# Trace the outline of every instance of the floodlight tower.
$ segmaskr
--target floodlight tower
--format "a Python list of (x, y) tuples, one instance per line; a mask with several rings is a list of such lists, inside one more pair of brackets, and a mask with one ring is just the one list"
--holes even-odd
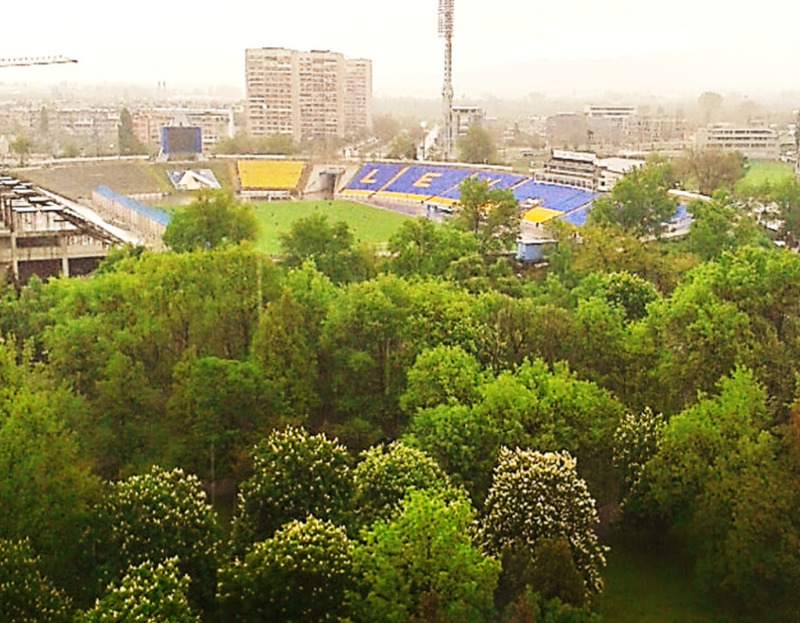
[(454, 15), (454, 0), (439, 0), (438, 21), (438, 35), (445, 39), (444, 80), (442, 95), (443, 99), (443, 133), (442, 147), (444, 160), (449, 160), (453, 145), (453, 120), (452, 111), (453, 97), (452, 74), (452, 42)]

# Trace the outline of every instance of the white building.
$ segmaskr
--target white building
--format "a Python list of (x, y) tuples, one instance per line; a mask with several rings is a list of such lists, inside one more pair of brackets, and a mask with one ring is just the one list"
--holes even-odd
[(757, 127), (742, 127), (729, 124), (719, 124), (698, 130), (695, 141), (696, 146), (701, 149), (718, 149), (728, 152), (738, 152), (751, 159), (778, 160), (780, 156), (780, 140), (778, 132), (771, 128), (763, 126)]

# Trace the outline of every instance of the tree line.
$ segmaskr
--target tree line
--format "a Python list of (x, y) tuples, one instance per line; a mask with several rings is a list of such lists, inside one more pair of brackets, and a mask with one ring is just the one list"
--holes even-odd
[[(0, 587), (4, 620), (325, 621), (593, 621), (607, 551), (598, 536), (600, 510), (607, 528), (679, 548), (692, 561), (695, 580), (733, 620), (786, 617), (797, 609), (800, 447), (797, 400), (800, 258), (775, 244), (727, 194), (689, 207), (696, 217), (685, 240), (660, 239), (657, 224), (642, 230), (625, 208), (662, 209), (667, 191), (651, 170), (611, 194), (593, 222), (579, 232), (562, 230), (547, 267), (519, 267), (501, 251), (516, 234), (501, 193), (467, 187), (462, 213), (448, 225), (410, 219), (389, 242), (390, 255), (377, 256), (357, 244), (345, 226), (314, 216), (285, 234), (280, 262), (261, 255), (234, 235), (200, 236), (180, 252), (119, 251), (91, 277), (6, 286), (0, 305), (0, 495), (6, 512), (0, 519)], [(247, 210), (236, 208), (233, 231), (246, 231)], [(225, 209), (212, 225), (225, 228)], [(644, 201), (633, 183), (654, 196)]]

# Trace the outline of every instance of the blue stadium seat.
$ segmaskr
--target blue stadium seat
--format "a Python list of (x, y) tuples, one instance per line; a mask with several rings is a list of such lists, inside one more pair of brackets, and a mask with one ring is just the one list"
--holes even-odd
[(374, 163), (365, 163), (358, 172), (347, 185), (343, 192), (352, 191), (358, 191), (375, 192), (379, 190), (394, 178), (404, 167), (404, 165), (398, 164)]
[(472, 169), (453, 167), (414, 165), (409, 167), (398, 177), (384, 188), (380, 194), (391, 197), (410, 198), (416, 198), (423, 199), (434, 196), (438, 196), (458, 186), (465, 178), (474, 173)]

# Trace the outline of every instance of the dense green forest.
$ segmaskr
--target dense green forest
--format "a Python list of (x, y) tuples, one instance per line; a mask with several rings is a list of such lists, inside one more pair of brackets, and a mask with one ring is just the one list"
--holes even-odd
[[(521, 266), (501, 250), (514, 236), (513, 216), (480, 208), (506, 204), (486, 189), (465, 189), (480, 202), (443, 226), (420, 220), (406, 221), (380, 256), (356, 245), (346, 226), (316, 216), (296, 222), (278, 257), (264, 256), (233, 234), (195, 245), (173, 231), (184, 252), (117, 251), (92, 277), (5, 285), (0, 303), (0, 616), (3, 621), (276, 621), (597, 622), (608, 534), (680, 552), (691, 564), (693, 581), (715, 605), (721, 620), (787, 621), (800, 611), (800, 406), (800, 256), (775, 244), (731, 195), (691, 205), (694, 221), (685, 239), (664, 239), (649, 209), (665, 210), (664, 180), (648, 170), (620, 184), (581, 231), (556, 230), (559, 242), (545, 267)], [(786, 189), (760, 188), (784, 208), (786, 229), (797, 206)]]

